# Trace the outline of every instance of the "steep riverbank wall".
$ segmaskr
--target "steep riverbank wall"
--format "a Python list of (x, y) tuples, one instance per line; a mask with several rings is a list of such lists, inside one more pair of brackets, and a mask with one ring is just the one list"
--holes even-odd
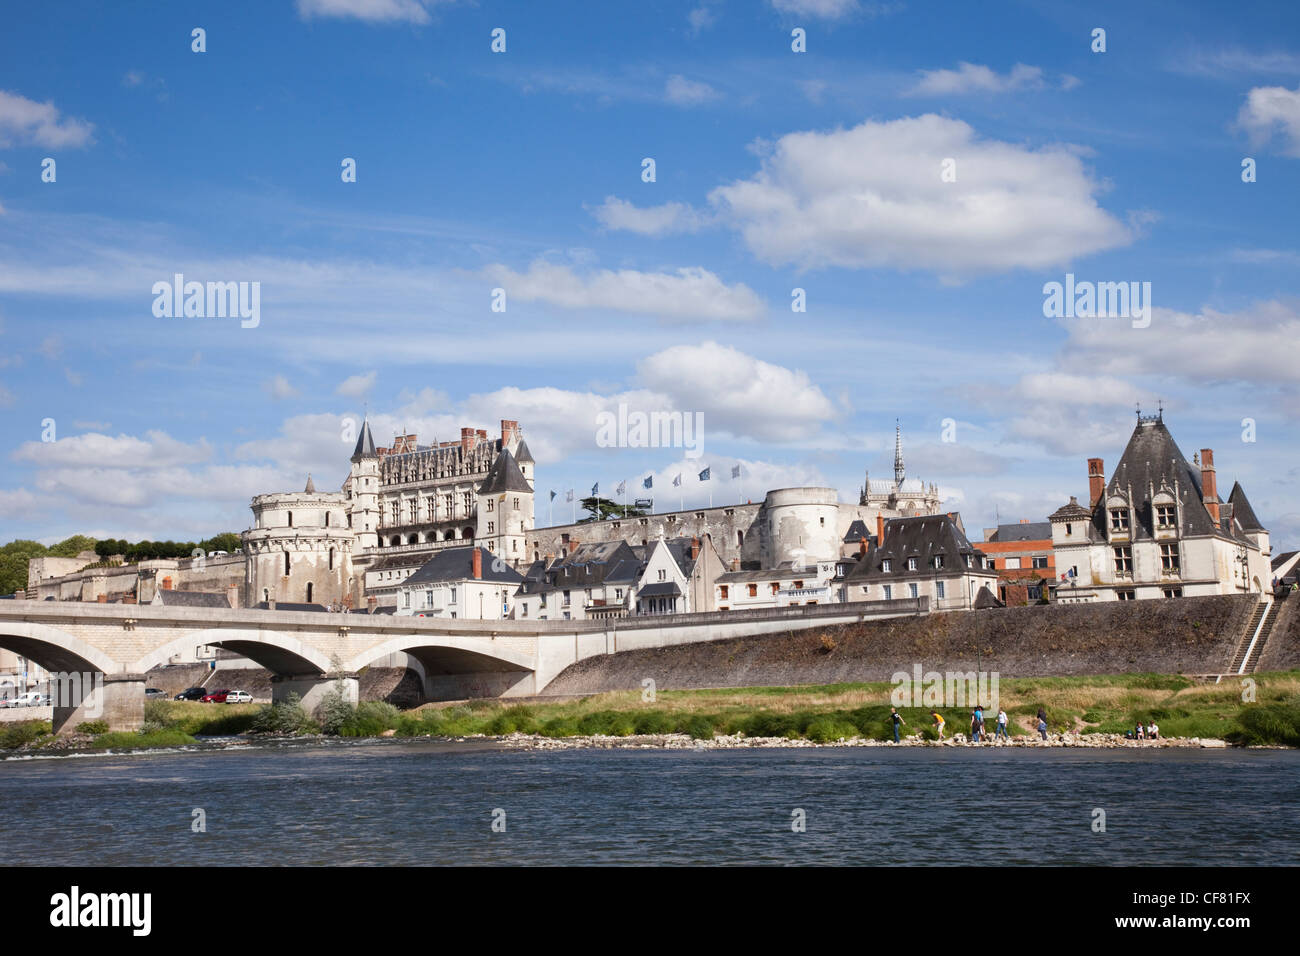
[[(544, 695), (569, 695), (642, 688), (644, 679), (654, 680), (657, 689), (741, 686), (772, 686), (889, 680), (895, 672), (912, 673), (918, 663), (924, 671), (982, 671), (999, 673), (1001, 678), (1143, 672), (1204, 674), (1224, 672), (1258, 600), (1253, 594), (1081, 605), (1032, 606), (936, 614), (628, 652), (586, 659), (567, 668), (545, 688)], [(1300, 666), (1300, 616), (1287, 607), (1260, 661), (1260, 668)]]

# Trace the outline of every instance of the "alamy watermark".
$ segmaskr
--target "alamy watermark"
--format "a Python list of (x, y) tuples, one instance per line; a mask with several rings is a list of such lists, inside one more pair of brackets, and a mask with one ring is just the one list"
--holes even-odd
[(1064, 283), (1052, 281), (1043, 285), (1044, 296), (1043, 315), (1048, 318), (1130, 318), (1133, 328), (1148, 328), (1151, 322), (1151, 281), (1107, 282), (1075, 281), (1074, 273), (1067, 273)]
[(977, 706), (996, 712), (999, 706), (999, 672), (977, 671), (940, 673), (936, 671), (924, 672), (921, 664), (915, 663), (912, 674), (897, 672), (891, 676), (890, 682), (896, 685), (891, 692), (890, 703), (897, 708), (905, 707), (946, 708)]
[(617, 414), (607, 410), (599, 412), (596, 417), (596, 445), (603, 448), (684, 448), (686, 458), (698, 458), (703, 454), (703, 412), (659, 411), (647, 412), (629, 409), (627, 403), (619, 403)]
[(260, 281), (218, 282), (186, 282), (182, 273), (176, 273), (171, 282), (161, 281), (153, 283), (152, 293), (155, 297), (152, 308), (154, 316), (160, 318), (213, 318), (240, 317), (242, 328), (256, 328), (260, 323)]

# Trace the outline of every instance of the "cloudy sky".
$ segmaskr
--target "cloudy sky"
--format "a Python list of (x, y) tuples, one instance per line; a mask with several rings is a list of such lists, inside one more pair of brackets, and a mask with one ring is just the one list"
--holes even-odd
[[(1240, 478), (1279, 547), (1300, 547), (1300, 370), (1300, 9), (1281, 3), (886, 2), (814, 0), (505, 3), (450, 0), (267, 0), (254, 4), (23, 4), (3, 14), (0, 60), (0, 537), (197, 538), (247, 525), (251, 495), (345, 479), (351, 424), (368, 411), (381, 444), (402, 429), (428, 441), (518, 418), (537, 460), (539, 523), (547, 522), (546, 492), (655, 480), (659, 507), (678, 505), (670, 480), (681, 472), (686, 504), (757, 498), (769, 487), (826, 482), (854, 501), (864, 473), (890, 473), (895, 419), (903, 426), (909, 474), (935, 483), (975, 536), (994, 521), (1039, 520), (1073, 494), (1086, 496), (1086, 457), (1119, 458), (1138, 405), (1164, 414), (1185, 453), (1212, 446), (1224, 490)], [(595, 418), (618, 408), (703, 414), (703, 455), (690, 459), (681, 448), (601, 448)], [(153, 285), (180, 272), (187, 281), (259, 282), (261, 320), (155, 316)], [(1045, 318), (1044, 284), (1077, 281), (1151, 283), (1150, 324), (1117, 317)]]

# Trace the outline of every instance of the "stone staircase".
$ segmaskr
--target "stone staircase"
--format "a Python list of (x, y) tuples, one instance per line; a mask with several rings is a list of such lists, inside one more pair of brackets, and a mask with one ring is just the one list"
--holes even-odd
[(1261, 601), (1254, 610), (1238, 642), (1227, 671), (1228, 676), (1251, 673), (1253, 672), (1276, 619), (1280, 602), (1276, 601)]

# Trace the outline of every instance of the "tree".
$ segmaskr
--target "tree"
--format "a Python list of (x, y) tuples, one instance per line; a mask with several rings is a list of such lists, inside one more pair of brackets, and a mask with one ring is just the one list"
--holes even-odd
[(51, 556), (62, 557), (75, 557), (85, 551), (94, 550), (96, 543), (95, 539), (82, 535), (74, 535), (50, 547), (46, 553)]
[(12, 594), (21, 589), (26, 589), (28, 562), (30, 558), (43, 556), (48, 553), (46, 547), (33, 540), (19, 539), (0, 547), (0, 594)]
[(578, 523), (586, 523), (611, 519), (637, 517), (645, 515), (645, 511), (632, 505), (621, 505), (610, 499), (592, 496), (581, 499), (580, 504), (585, 511), (589, 512), (589, 516), (582, 519)]

